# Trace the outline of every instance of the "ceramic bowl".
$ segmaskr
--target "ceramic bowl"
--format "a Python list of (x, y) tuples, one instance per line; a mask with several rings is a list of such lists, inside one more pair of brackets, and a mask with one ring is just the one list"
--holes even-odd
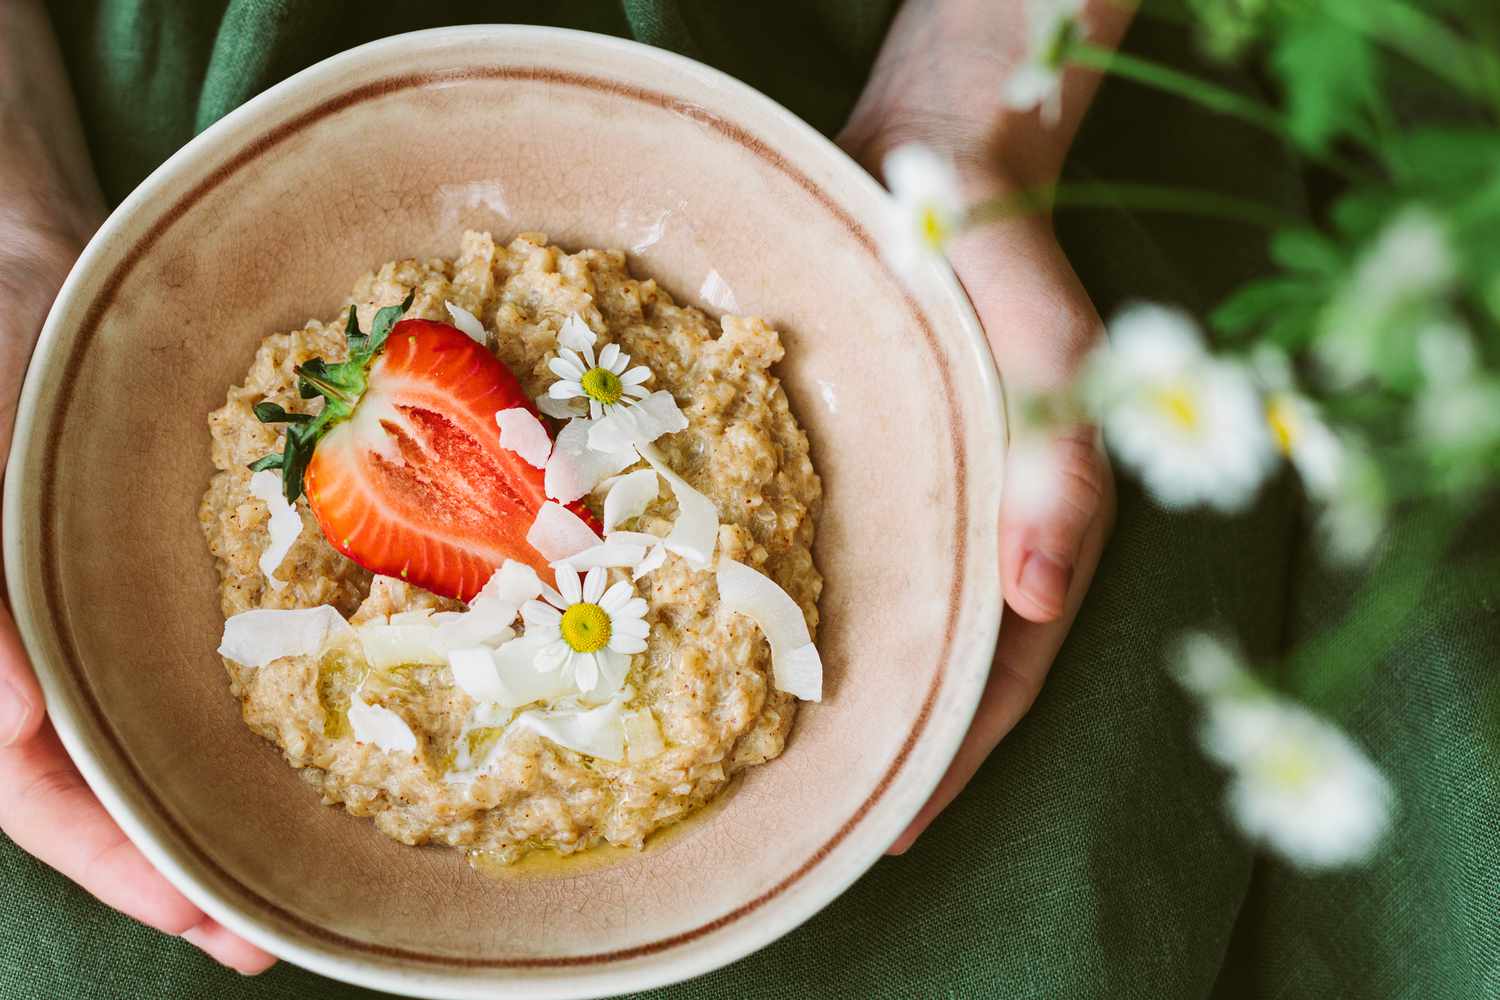
[[(550, 29), (472, 26), (387, 38), (324, 61), (249, 102), (187, 145), (129, 197), (87, 247), (53, 307), (27, 377), (4, 500), (8, 588), (59, 734), (88, 781), (133, 841), (191, 899), (220, 922), (281, 957), (330, 976), (386, 991), (431, 997), (585, 997), (625, 992), (698, 975), (762, 947), (827, 904), (880, 856), (936, 785), (969, 722), (986, 674), (1000, 614), (996, 534), (1004, 428), (998, 378), (962, 289), (936, 265), (901, 279), (882, 261), (878, 236), (889, 202), (876, 183), (813, 129), (750, 88), (690, 60), (621, 40)], [(195, 516), (212, 469), (205, 419), (247, 367), (262, 336), (335, 314), (357, 275), (391, 258), (454, 253), (463, 228), (544, 232), (565, 247), (617, 247), (679, 298), (710, 311), (765, 315), (783, 334), (788, 352), (778, 371), (809, 437), (827, 492), (814, 555), (826, 579), (819, 642), (828, 671), (825, 701), (803, 707), (784, 756), (750, 772), (723, 805), (676, 836), (611, 864), (490, 879), (474, 873), (458, 851), (402, 847), (319, 797), (241, 722), (214, 649), (221, 630), (214, 569)]]

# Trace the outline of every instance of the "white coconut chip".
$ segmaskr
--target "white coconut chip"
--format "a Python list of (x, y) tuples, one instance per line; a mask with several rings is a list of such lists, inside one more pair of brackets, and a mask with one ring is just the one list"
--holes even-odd
[(474, 314), (450, 301), (445, 301), (445, 306), (452, 320), (452, 325), (482, 346), (487, 344), (487, 334), (482, 324)]
[(597, 335), (591, 330), (578, 313), (574, 312), (563, 323), (558, 334), (558, 344), (562, 347), (566, 347), (581, 353), (592, 347), (597, 340)]
[(538, 469), (544, 469), (552, 450), (552, 441), (546, 429), (531, 411), (523, 407), (513, 407), (498, 411), (495, 415), (496, 422), (500, 429), (500, 443), (503, 448), (513, 451), (529, 464)]
[(645, 558), (634, 567), (632, 580), (638, 581), (664, 564), (667, 553), (665, 543), (658, 543), (650, 549)]
[(600, 540), (587, 523), (571, 511), (556, 503), (549, 501), (542, 505), (527, 535), (527, 540), (549, 563), (564, 559), (599, 544)]
[[(504, 644), (498, 649), (485, 651), (489, 658), (488, 666), (482, 665), (478, 656), (468, 655), (454, 660), (454, 677), (473, 698), (510, 708), (516, 708), (537, 702), (550, 701), (577, 693), (573, 679), (563, 670), (540, 670), (536, 665), (536, 653), (551, 640), (544, 637), (523, 636)], [(458, 678), (461, 666), (466, 676), (462, 679)]]
[(409, 753), (415, 751), (417, 744), (416, 736), (405, 721), (393, 711), (378, 705), (368, 705), (356, 694), (351, 700), (347, 713), (356, 742), (371, 744), (386, 752)]
[(615, 567), (634, 568), (643, 561), (647, 554), (647, 548), (640, 545), (607, 538), (605, 541), (566, 558), (550, 563), (555, 568), (567, 566), (581, 572), (594, 568), (611, 568)]
[(251, 476), (248, 487), (251, 495), (267, 504), (270, 514), (268, 527), (269, 541), (259, 560), (259, 566), (270, 587), (275, 590), (283, 589), (285, 582), (274, 577), (274, 572), (280, 565), (302, 531), (303, 522), (295, 507), (285, 499), (282, 480), (279, 474), (270, 470), (261, 470)]
[(664, 434), (677, 432), (687, 427), (687, 420), (670, 392), (660, 389), (636, 403), (617, 405), (606, 415), (593, 423), (589, 430), (588, 447), (595, 451), (613, 453), (653, 442)]
[(625, 753), (625, 734), (620, 703), (613, 700), (597, 708), (586, 710), (568, 709), (553, 711), (530, 710), (520, 713), (511, 725), (528, 729), (557, 744), (585, 755), (614, 762), (623, 762)]
[(767, 576), (733, 560), (721, 558), (718, 565), (717, 580), (721, 605), (729, 611), (746, 615), (755, 621), (770, 644), (775, 687), (804, 700), (821, 701), (822, 671), (820, 658), (812, 641), (802, 609), (788, 593)]
[(543, 593), (545, 587), (535, 570), (529, 565), (513, 560), (507, 561), (495, 572), (469, 604), (469, 610), (465, 617), (474, 616), (491, 624), (508, 626), (515, 620), (523, 604)]
[(641, 709), (623, 713), (622, 720), (628, 751), (629, 760), (633, 763), (647, 760), (659, 755), (666, 748), (659, 725), (650, 709)]
[(390, 624), (379, 622), (366, 622), (356, 628), (366, 658), (375, 670), (405, 664), (441, 665), (446, 664), (451, 645), (443, 641), (443, 632), (437, 623)]
[(678, 512), (672, 529), (664, 541), (666, 549), (680, 556), (696, 570), (706, 569), (712, 559), (718, 533), (719, 521), (716, 507), (707, 497), (694, 489), (668, 467), (661, 454), (651, 444), (638, 444), (637, 451), (670, 485), (677, 500)]
[(283, 657), (316, 655), (332, 644), (356, 639), (355, 631), (332, 606), (322, 605), (313, 608), (285, 610), (277, 609), (255, 609), (237, 614), (226, 620), (218, 653), (247, 667), (260, 667)]
[(577, 399), (557, 399), (547, 394), (537, 397), (534, 401), (539, 411), (545, 415), (552, 418), (566, 420), (585, 414)]
[(659, 496), (658, 476), (653, 469), (641, 469), (616, 478), (605, 498), (603, 509), (604, 528), (607, 536), (621, 523), (642, 514), (652, 501)]
[(599, 482), (636, 463), (638, 459), (635, 450), (629, 447), (612, 452), (595, 450), (589, 446), (590, 426), (595, 422), (579, 417), (571, 420), (559, 433), (545, 468), (544, 483), (546, 495), (562, 503), (572, 502), (591, 492)]

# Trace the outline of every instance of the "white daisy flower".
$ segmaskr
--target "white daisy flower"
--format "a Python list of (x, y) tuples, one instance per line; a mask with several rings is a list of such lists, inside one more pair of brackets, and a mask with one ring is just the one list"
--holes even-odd
[(630, 367), (630, 357), (615, 343), (606, 344), (595, 356), (594, 345), (596, 337), (574, 313), (560, 330), (558, 356), (549, 362), (549, 369), (560, 378), (547, 390), (550, 397), (558, 400), (587, 399), (590, 417), (596, 420), (620, 406), (638, 402), (649, 394), (643, 384), (653, 376), (646, 366)]
[(883, 166), (884, 177), (895, 202), (895, 210), (887, 243), (887, 253), (898, 268), (907, 269), (928, 256), (941, 253), (961, 225), (965, 214), (965, 206), (956, 172), (950, 162), (931, 148), (918, 144), (905, 144), (895, 148), (886, 156)]
[(1412, 333), (1401, 321), (1410, 319), (1411, 311), (1446, 293), (1458, 277), (1458, 263), (1444, 222), (1428, 208), (1415, 206), (1403, 210), (1383, 229), (1360, 258), (1348, 282), (1328, 306), (1315, 347), (1317, 357), (1330, 378), (1340, 385), (1352, 385), (1371, 375), (1384, 346), (1393, 335)]
[(1229, 513), (1247, 506), (1274, 465), (1276, 456), (1262, 405), (1252, 379), (1242, 365), (1209, 356), (1196, 325), (1186, 313), (1156, 305), (1144, 304), (1124, 308), (1112, 324), (1110, 342), (1094, 355), (1085, 374), (1085, 395), (1111, 450), (1138, 473), (1147, 490), (1166, 508), (1178, 509), (1207, 504)]
[(1062, 78), (1069, 47), (1080, 40), (1081, 26), (1079, 19), (1084, 0), (1030, 0), (1027, 6), (1028, 42), (1025, 54), (1003, 86), (1002, 94), (1005, 105), (1016, 111), (1028, 111), (1040, 107), (1043, 121), (1049, 126), (1057, 124), (1061, 109)]
[(535, 665), (542, 670), (565, 670), (572, 674), (582, 694), (606, 697), (622, 685), (633, 654), (644, 651), (650, 628), (644, 619), (648, 604), (636, 595), (631, 584), (621, 581), (606, 589), (606, 570), (595, 567), (581, 581), (578, 572), (566, 564), (555, 566), (557, 590), (543, 590), (545, 601), (531, 600), (520, 608), (528, 641), (536, 644)]
[(1206, 714), (1199, 738), (1206, 754), (1232, 772), (1225, 803), (1232, 818), (1248, 837), (1265, 845), (1305, 869), (1323, 869), (1359, 863), (1371, 857), (1389, 827), (1395, 798), (1387, 780), (1356, 745), (1330, 722), (1262, 687), (1223, 643), (1208, 636), (1194, 634), (1183, 643), (1177, 664), (1179, 681), (1202, 702)]
[(1323, 505), (1317, 519), (1317, 530), (1327, 554), (1336, 562), (1347, 565), (1357, 564), (1369, 558), (1384, 536), (1389, 505), (1387, 485), (1379, 466), (1366, 445), (1355, 436), (1346, 434), (1341, 442), (1341, 471), (1335, 488), (1321, 498)]
[(1322, 418), (1316, 404), (1296, 390), (1290, 361), (1282, 351), (1268, 345), (1261, 345), (1254, 354), (1253, 365), (1266, 393), (1265, 416), (1277, 450), (1290, 461), (1304, 482), (1309, 495), (1324, 499), (1332, 494), (1338, 483), (1344, 460), (1344, 449), (1338, 436)]

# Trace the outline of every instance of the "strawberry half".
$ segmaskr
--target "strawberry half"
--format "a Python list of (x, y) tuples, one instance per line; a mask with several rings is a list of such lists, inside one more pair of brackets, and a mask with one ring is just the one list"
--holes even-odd
[[(268, 402), (257, 405), (255, 414), (265, 422), (288, 422), (286, 449), (251, 468), (281, 468), (287, 499), (294, 501), (305, 485), (308, 502), (326, 537), (345, 556), (376, 573), (400, 578), (442, 595), (470, 601), (502, 562), (514, 558), (550, 575), (546, 560), (525, 540), (538, 510), (546, 500), (542, 472), (500, 445), (495, 413), (511, 407), (535, 408), (510, 370), (481, 345), (451, 325), (421, 320), (396, 321), (412, 300), (379, 311), (370, 335), (361, 334), (351, 308), (348, 329), (350, 360), (333, 366), (314, 358), (297, 370), (302, 396), (324, 395), (324, 409), (316, 415), (291, 414)], [(577, 503), (571, 508), (598, 530), (589, 511)]]

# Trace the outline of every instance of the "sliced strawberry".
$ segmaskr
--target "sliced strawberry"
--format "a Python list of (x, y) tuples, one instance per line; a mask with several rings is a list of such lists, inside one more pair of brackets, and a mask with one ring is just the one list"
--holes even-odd
[[(505, 559), (523, 561), (550, 577), (547, 561), (525, 540), (537, 512), (546, 499), (542, 472), (500, 445), (495, 412), (516, 406), (535, 409), (512, 372), (483, 347), (449, 324), (407, 319), (388, 327), (388, 338), (374, 344), (365, 378), (335, 366), (316, 366), (303, 373), (314, 389), (352, 409), (319, 431), (302, 479), (310, 505), (325, 535), (340, 552), (373, 572), (398, 577), (442, 595), (470, 601)], [(572, 508), (599, 530), (588, 510), (579, 503)]]

